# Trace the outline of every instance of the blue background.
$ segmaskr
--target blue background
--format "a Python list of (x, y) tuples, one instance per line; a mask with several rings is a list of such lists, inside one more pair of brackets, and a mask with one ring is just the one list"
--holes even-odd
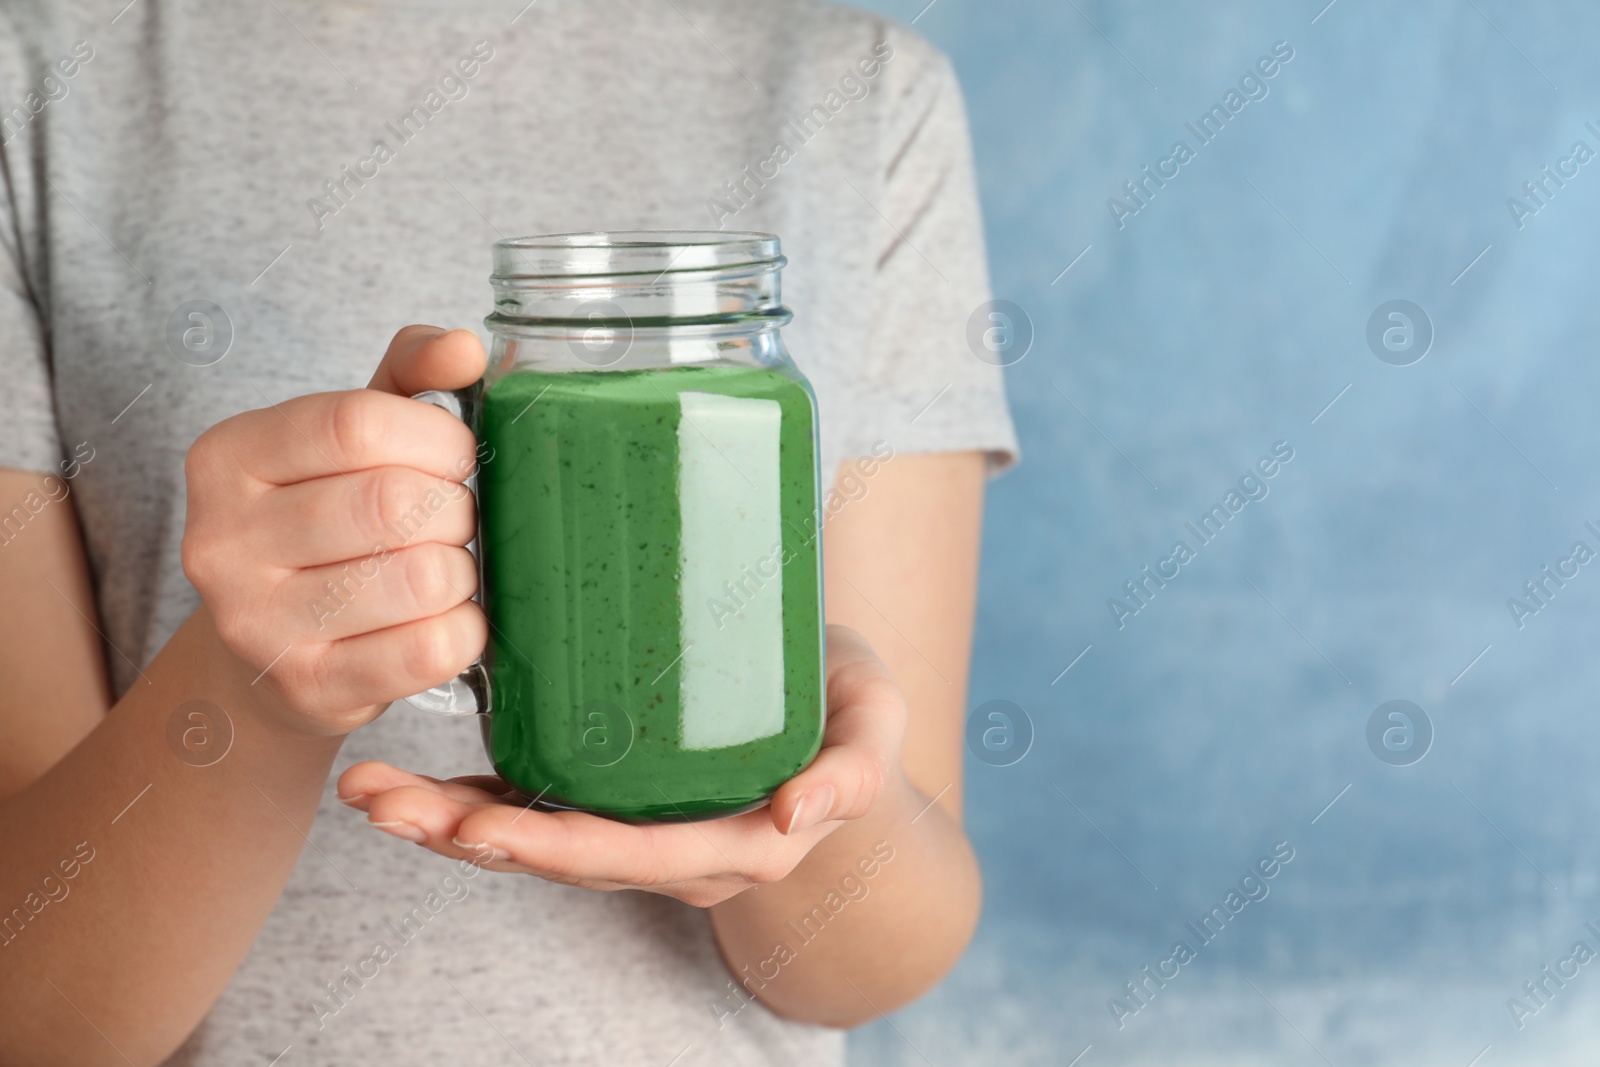
[[(1600, 526), (1593, 347), (1600, 160), (1588, 163), (1519, 228), (1506, 202), (1600, 127), (1600, 11), (1575, 3), (1523, 6), (1507, 0), (1113, 3), (1106, 0), (937, 0), (915, 26), (951, 54), (966, 87), (997, 294), (1022, 306), (1036, 331), (1032, 351), (1007, 373), (1026, 462), (991, 488), (972, 706), (1003, 698), (1023, 708), (1037, 732), (1031, 752), (1009, 768), (969, 760), (971, 827), (987, 871), (985, 917), (970, 955), (932, 996), (852, 1038), (856, 1063), (1255, 1064), (1575, 1064), (1600, 1036), (1600, 961), (1583, 968), (1519, 1029), (1506, 1002), (1600, 923), (1595, 642), (1600, 563), (1587, 565), (1519, 629), (1506, 601)], [(1158, 159), (1279, 40), (1295, 55), (1219, 136), (1119, 229), (1106, 200)], [(1295, 458), (1120, 631), (1106, 602), (1171, 548), (1279, 440)], [(1393, 298), (1420, 304), (1435, 331), (1427, 357), (1406, 367), (1380, 361), (1366, 343), (1368, 317)], [(1432, 747), (1409, 767), (1382, 763), (1366, 740), (1373, 710), (1395, 698), (1415, 702), (1433, 725)], [(1295, 856), (1208, 946), (1185, 930), (1281, 840)], [(1118, 1029), (1107, 1001), (1182, 938), (1199, 954)], [(926, 0), (879, 0), (866, 6), (910, 22)]]

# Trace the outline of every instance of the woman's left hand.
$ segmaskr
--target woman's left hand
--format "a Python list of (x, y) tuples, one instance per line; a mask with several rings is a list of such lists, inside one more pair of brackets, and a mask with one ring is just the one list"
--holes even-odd
[(900, 689), (866, 641), (854, 629), (827, 626), (827, 723), (822, 748), (812, 763), (778, 789), (770, 805), (733, 817), (690, 823), (627, 824), (581, 812), (531, 810), (503, 781), (490, 775), (437, 780), (371, 761), (352, 766), (339, 778), (338, 791), (342, 801), (366, 812), (372, 825), (450, 858), (466, 859), (492, 870), (530, 874), (555, 882), (600, 890), (635, 889), (664, 894), (698, 907), (710, 907), (754, 885), (786, 878), (816, 844), (845, 822), (867, 816), (886, 790), (910, 791), (899, 760), (907, 713)]

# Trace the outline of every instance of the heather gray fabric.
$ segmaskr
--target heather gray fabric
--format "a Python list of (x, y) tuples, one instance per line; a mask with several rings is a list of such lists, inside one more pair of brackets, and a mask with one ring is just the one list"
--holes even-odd
[[(882, 440), (897, 452), (986, 449), (1002, 467), (1016, 452), (998, 372), (970, 354), (967, 321), (988, 290), (963, 107), (947, 61), (913, 33), (859, 12), (802, 2), (563, 0), (494, 3), (196, 2), (97, 1), (98, 16), (49, 0), (9, 0), (0, 6), (0, 178), (0, 465), (45, 471), (76, 457), (69, 483), (86, 536), (119, 693), (198, 603), (179, 566), (185, 449), (201, 431), (230, 414), (300, 394), (363, 385), (395, 329), (415, 321), (478, 328), (489, 307), (489, 245), (497, 236), (598, 229), (728, 228), (774, 231), (784, 240), (790, 347), (819, 394), (824, 473)], [(702, 913), (647, 894), (599, 894), (489, 873), (467, 878), (452, 863), (379, 834), (333, 799), (331, 782), (305, 853), (248, 958), (206, 1020), (171, 1063), (190, 1065), (495, 1062), (634, 1065), (838, 1063), (843, 1050), (837, 1033), (779, 1020), (757, 1005), (718, 1020), (735, 1002)], [(485, 770), (476, 724), (430, 719), (401, 706), (348, 739), (337, 768), (371, 757), (439, 776)], [(27, 535), (28, 510), (8, 513), (0, 542)], [(227, 318), (188, 319), (188, 302), (211, 301)]]

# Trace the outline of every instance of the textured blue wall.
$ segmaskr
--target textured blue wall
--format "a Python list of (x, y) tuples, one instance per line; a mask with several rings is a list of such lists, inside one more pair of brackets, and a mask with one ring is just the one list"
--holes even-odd
[[(1600, 153), (1600, 10), (1574, 2), (1522, 6), (1509, 0), (1158, 3), (1099, 0), (938, 0), (915, 25), (954, 56), (971, 110), (997, 294), (1023, 306), (1037, 331), (1033, 350), (1008, 373), (1026, 464), (991, 488), (973, 704), (1003, 698), (1023, 707), (1037, 730), (1031, 752), (1009, 768), (970, 761), (972, 827), (988, 873), (985, 918), (972, 952), (937, 993), (853, 1039), (854, 1060), (865, 1063), (1468, 1064), (1573, 1062), (1600, 1037), (1600, 959), (1560, 983), (1541, 977), (1583, 943), (1600, 952), (1600, 871), (1596, 843), (1599, 559), (1515, 619), (1507, 601), (1581, 542), (1600, 552), (1600, 501), (1595, 234), (1600, 231), (1600, 162), (1572, 159), (1576, 141)], [(1194, 135), (1188, 128), (1282, 40), (1294, 57), (1120, 227), (1106, 201)], [(1433, 327), (1426, 358), (1403, 367), (1379, 359), (1366, 336), (1374, 309), (1395, 298), (1419, 304)], [(1186, 530), (1280, 442), (1294, 454), (1209, 545)], [(1294, 851), (1209, 944), (1188, 929), (1281, 841)], [(1181, 539), (1196, 553), (1121, 629), (1106, 602)], [(1434, 734), (1425, 755), (1401, 727), (1369, 744), (1368, 719), (1387, 700), (1414, 701)], [(1148, 964), (1177, 975), (1136, 1000), (1123, 989)], [(1522, 190), (1545, 166), (1576, 173), (1534, 200)], [(909, 22), (927, 0), (879, 0), (867, 6)], [(1195, 958), (1162, 965), (1181, 939)]]

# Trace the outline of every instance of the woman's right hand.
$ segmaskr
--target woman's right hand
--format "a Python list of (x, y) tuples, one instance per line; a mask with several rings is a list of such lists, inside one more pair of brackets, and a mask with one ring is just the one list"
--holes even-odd
[(341, 736), (376, 718), (391, 701), (443, 683), (471, 664), (485, 647), (486, 621), (471, 599), (477, 587), (477, 566), (466, 548), (476, 532), (475, 501), (463, 483), (475, 466), (476, 441), (466, 425), (435, 406), (408, 398), (416, 391), (463, 388), (480, 378), (487, 360), (480, 342), (470, 331), (411, 325), (397, 333), (367, 389), (307, 395), (227, 419), (200, 436), (187, 454), (187, 516), (182, 548), (183, 569), (204, 600), (220, 639), (277, 699), (259, 702), (283, 725), (303, 733)]

